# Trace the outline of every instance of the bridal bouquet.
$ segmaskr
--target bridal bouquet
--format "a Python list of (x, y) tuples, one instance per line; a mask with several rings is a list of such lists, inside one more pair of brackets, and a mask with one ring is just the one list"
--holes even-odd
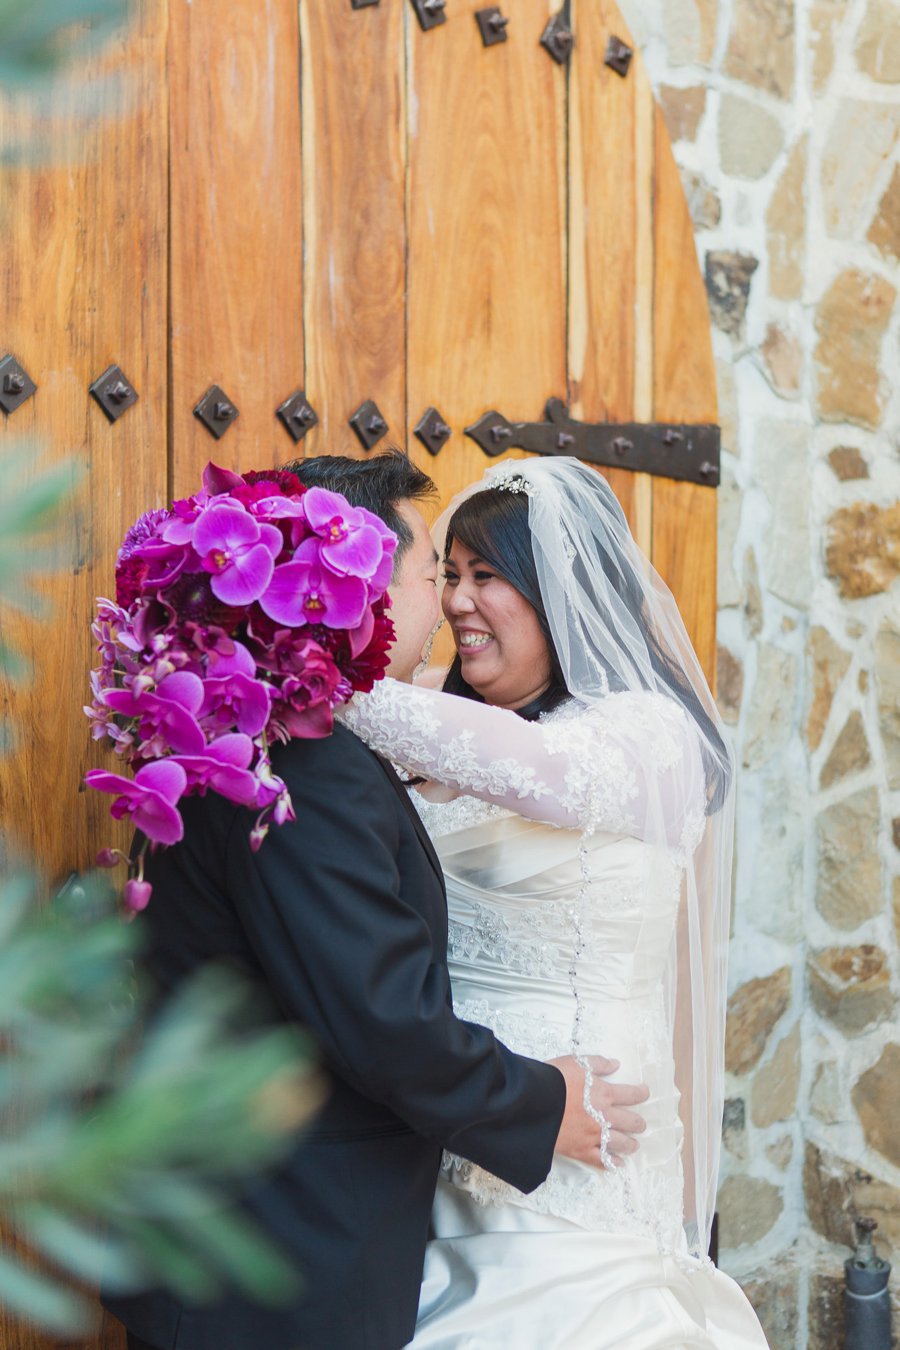
[[(87, 785), (115, 796), (110, 813), (117, 819), (129, 816), (151, 847), (174, 844), (184, 836), (179, 799), (210, 790), (259, 812), (249, 840), (258, 850), (270, 826), (294, 819), (289, 793), (272, 769), (269, 752), (273, 740), (325, 737), (333, 730), (333, 709), (359, 691), (368, 691), (385, 670), (394, 628), (386, 612), (396, 538), (376, 516), (321, 488), (305, 489), (294, 474), (280, 470), (239, 474), (208, 464), (198, 494), (144, 515), (127, 533), (116, 559), (116, 603), (100, 598), (93, 627), (102, 663), (91, 673), (92, 702), (86, 709), (95, 739), (107, 738), (134, 772), (134, 778), (95, 769), (84, 775)], [(150, 885), (143, 879), (143, 850), (123, 893), (128, 909), (142, 910), (150, 898)], [(101, 865), (116, 866), (120, 851), (106, 848), (97, 858)]]

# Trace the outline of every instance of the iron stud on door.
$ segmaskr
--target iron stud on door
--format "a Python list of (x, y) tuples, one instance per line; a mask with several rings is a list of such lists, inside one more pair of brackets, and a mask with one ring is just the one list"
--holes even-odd
[(540, 40), (541, 44), (555, 61), (561, 65), (567, 63), (571, 56), (575, 41), (575, 37), (569, 25), (565, 8), (552, 18), (545, 29)]
[(37, 386), (28, 374), (11, 353), (0, 359), (0, 407), (7, 416), (15, 411), (35, 393)]
[(295, 443), (300, 442), (313, 427), (318, 424), (318, 416), (302, 390), (297, 390), (275, 410), (277, 415), (291, 436)]
[(90, 385), (89, 392), (102, 409), (109, 421), (113, 423), (138, 400), (138, 394), (117, 365), (111, 365), (101, 376)]
[(357, 410), (348, 421), (365, 449), (370, 451), (386, 433), (388, 429), (388, 425), (374, 401), (368, 399)]
[(411, 0), (422, 30), (427, 31), (447, 22), (446, 8), (447, 0)]
[(508, 17), (504, 16), (499, 8), (492, 7), (487, 9), (476, 12), (475, 17), (478, 23), (484, 45), (488, 47), (508, 40), (507, 27), (510, 21)]
[(194, 408), (194, 414), (207, 428), (216, 439), (220, 439), (239, 415), (239, 411), (218, 385), (212, 385)]

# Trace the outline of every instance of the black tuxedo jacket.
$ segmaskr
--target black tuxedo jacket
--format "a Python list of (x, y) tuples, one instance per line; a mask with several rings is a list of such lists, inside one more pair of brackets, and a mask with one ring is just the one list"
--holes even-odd
[(546, 1177), (565, 1103), (565, 1081), (555, 1068), (512, 1054), (483, 1029), (453, 1015), (447, 965), (447, 909), (441, 869), (426, 832), (394, 771), (341, 725), (331, 738), (280, 745), (273, 753), (274, 767), (290, 787), (297, 823), (273, 828), (257, 854), (248, 845), (252, 814), (213, 794), (184, 802), (185, 840), (148, 858), (153, 897), (140, 921), (147, 935), (146, 966), (162, 997), (205, 962), (226, 960), (250, 975), (271, 1000), (272, 1018), (302, 1025), (313, 1035), (331, 1081), (331, 1095), (286, 1162), (252, 1188), (241, 1204), (298, 1265), (304, 1293), (288, 1307), (262, 1308), (235, 1291), (211, 1306), (188, 1307), (162, 1291), (103, 1301), (138, 1336), (163, 1350), (400, 1350), (413, 1336), (431, 1205), (443, 1147), (470, 1159), (526, 1192)]

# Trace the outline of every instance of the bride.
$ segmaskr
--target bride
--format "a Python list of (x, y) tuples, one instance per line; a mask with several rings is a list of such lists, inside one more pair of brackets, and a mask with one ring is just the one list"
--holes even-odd
[(598, 1047), (621, 1062), (616, 1078), (649, 1086), (639, 1151), (624, 1158), (609, 1153), (606, 1122), (601, 1121), (603, 1171), (558, 1156), (546, 1181), (528, 1196), (462, 1158), (446, 1155), (435, 1201), (413, 1350), (661, 1350), (666, 1347), (742, 1350), (767, 1346), (758, 1321), (739, 1288), (707, 1260), (723, 1102), (723, 1049), (734, 773), (711, 697), (672, 597), (633, 541), (620, 507), (603, 478), (576, 460), (505, 461), (456, 498), (435, 529), (445, 562), (443, 607), (458, 649), (442, 691), (386, 680), (348, 706), (342, 719), (373, 748), (403, 768), (420, 789), (412, 793), (445, 869), (450, 919), (450, 967), (457, 1015), (489, 1027), (514, 1051), (545, 1060), (573, 1052), (582, 1064)]

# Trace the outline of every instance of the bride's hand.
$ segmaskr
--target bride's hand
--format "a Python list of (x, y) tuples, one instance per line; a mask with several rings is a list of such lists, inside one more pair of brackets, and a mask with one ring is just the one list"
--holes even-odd
[[(619, 1062), (597, 1056), (586, 1056), (592, 1075), (591, 1104), (610, 1125), (608, 1151), (614, 1164), (621, 1167), (626, 1155), (635, 1153), (639, 1147), (636, 1137), (647, 1128), (643, 1117), (628, 1108), (644, 1103), (649, 1098), (649, 1089), (644, 1085), (637, 1086), (607, 1082), (607, 1076), (619, 1069)], [(603, 1169), (600, 1148), (600, 1126), (584, 1107), (585, 1072), (571, 1055), (549, 1061), (563, 1074), (566, 1085), (566, 1105), (555, 1148), (556, 1152), (573, 1159)]]

